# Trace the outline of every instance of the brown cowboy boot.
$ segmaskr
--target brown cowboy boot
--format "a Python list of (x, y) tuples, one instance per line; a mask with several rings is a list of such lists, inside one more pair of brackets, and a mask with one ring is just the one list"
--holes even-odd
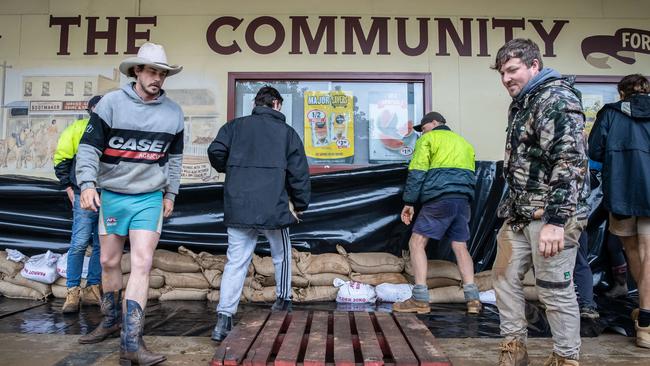
[(510, 341), (503, 341), (500, 345), (500, 354), (498, 366), (528, 366), (529, 363), (526, 345), (520, 340), (512, 340)]
[(98, 343), (104, 340), (113, 334), (120, 330), (122, 317), (122, 303), (121, 298), (122, 294), (122, 290), (112, 292), (104, 293), (101, 304), (101, 311), (104, 316), (101, 323), (91, 332), (80, 337), (78, 341), (81, 344), (87, 344)]
[(134, 300), (126, 299), (126, 313), (123, 318), (123, 324), (121, 333), (120, 350), (120, 366), (126, 366), (137, 365), (146, 366), (155, 365), (166, 360), (166, 356), (153, 353), (147, 349), (142, 337), (145, 317), (144, 312), (138, 303)]
[(96, 305), (101, 306), (101, 296), (100, 285), (92, 285), (85, 288), (81, 290), (81, 300), (82, 304), (87, 305)]
[(80, 305), (80, 286), (76, 286), (67, 289), (66, 300), (62, 307), (62, 313), (75, 313), (79, 311)]
[(579, 362), (576, 360), (565, 358), (556, 354), (554, 351), (545, 362), (543, 366), (579, 366)]

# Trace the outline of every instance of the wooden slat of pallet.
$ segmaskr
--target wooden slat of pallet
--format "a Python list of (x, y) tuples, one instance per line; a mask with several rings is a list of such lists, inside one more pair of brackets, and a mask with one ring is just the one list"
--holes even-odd
[(418, 359), (416, 358), (409, 345), (404, 338), (393, 318), (391, 314), (387, 313), (375, 313), (375, 317), (382, 332), (382, 337), (386, 342), (385, 347), (386, 345), (389, 349), (396, 366), (418, 366), (419, 364)]
[(329, 312), (314, 312), (312, 318), (307, 346), (303, 362), (304, 366), (325, 366), (326, 362), (326, 351), (328, 332), (328, 324)]
[(452, 364), (440, 349), (433, 335), (426, 326), (413, 314), (395, 314), (395, 319), (399, 324), (412, 348), (420, 362), (420, 366), (448, 366)]
[(287, 314), (286, 312), (274, 312), (269, 317), (264, 327), (251, 347), (243, 362), (243, 366), (266, 366), (283, 323)]
[(241, 364), (247, 352), (269, 315), (269, 311), (260, 311), (247, 314), (244, 318), (240, 320), (227, 337), (218, 347), (211, 362), (211, 366), (233, 366)]
[(334, 337), (334, 361), (336, 366), (355, 366), (355, 361), (350, 324), (350, 318), (348, 312), (334, 312), (334, 319), (333, 333)]
[(302, 341), (308, 318), (308, 312), (304, 311), (294, 311), (292, 315), (291, 323), (285, 335), (281, 346), (275, 359), (274, 364), (276, 366), (291, 366), (296, 365), (299, 353), (301, 349)]
[(359, 340), (364, 365), (369, 366), (381, 366), (384, 364), (383, 357), (383, 353), (379, 344), (374, 327), (371, 320), (369, 313), (363, 312), (355, 312), (354, 314), (355, 322)]

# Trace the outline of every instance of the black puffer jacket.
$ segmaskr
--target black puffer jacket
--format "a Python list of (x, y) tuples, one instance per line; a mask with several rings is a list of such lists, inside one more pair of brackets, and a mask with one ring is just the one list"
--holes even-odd
[(309, 205), (311, 189), (308, 166), (302, 142), (293, 128), (287, 125), (283, 114), (268, 107), (256, 106), (251, 115), (235, 119), (225, 124), (209, 147), (208, 154), (211, 164), (217, 171), (226, 173), (224, 192), (224, 224), (228, 227), (243, 228), (276, 229), (285, 227), (296, 222), (289, 209), (289, 199), (293, 202), (296, 211), (305, 211)]
[(635, 95), (623, 101), (607, 104), (598, 112), (597, 118), (589, 138), (589, 155), (591, 159), (603, 163), (603, 187), (605, 207), (612, 213), (625, 216), (633, 216), (650, 217), (650, 95)]

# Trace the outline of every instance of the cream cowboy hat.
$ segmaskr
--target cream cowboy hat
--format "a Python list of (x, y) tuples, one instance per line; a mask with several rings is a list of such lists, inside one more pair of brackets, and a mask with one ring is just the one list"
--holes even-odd
[(163, 46), (155, 43), (147, 42), (140, 47), (136, 57), (131, 57), (122, 61), (119, 67), (120, 72), (129, 77), (129, 69), (138, 65), (146, 65), (161, 70), (167, 70), (168, 72), (167, 76), (171, 76), (180, 72), (183, 67), (178, 65), (169, 65), (167, 62), (167, 57)]

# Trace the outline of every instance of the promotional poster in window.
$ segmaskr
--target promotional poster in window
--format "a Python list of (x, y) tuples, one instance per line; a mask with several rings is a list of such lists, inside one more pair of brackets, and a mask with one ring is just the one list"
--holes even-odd
[(304, 144), (307, 157), (313, 159), (315, 163), (350, 163), (354, 156), (354, 121), (353, 96), (351, 92), (339, 91), (324, 92), (320, 91), (305, 91), (304, 96)]

